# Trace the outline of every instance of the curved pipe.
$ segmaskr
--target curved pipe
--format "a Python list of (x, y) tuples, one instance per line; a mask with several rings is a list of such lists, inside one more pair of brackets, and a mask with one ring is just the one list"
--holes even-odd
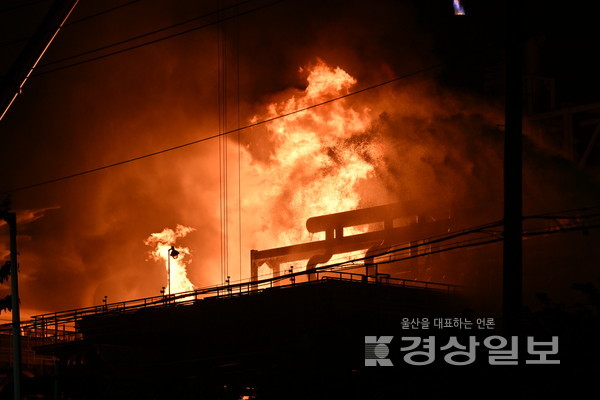
[(333, 255), (331, 251), (327, 251), (325, 254), (321, 254), (315, 255), (310, 258), (307, 263), (306, 270), (309, 271), (308, 276), (308, 280), (311, 281), (314, 279), (314, 273), (309, 272), (315, 269), (315, 268), (318, 264), (322, 264), (327, 262), (331, 259)]
[(364, 264), (365, 266), (367, 276), (376, 276), (378, 271), (377, 270), (377, 265), (374, 261), (375, 256), (390, 249), (390, 247), (385, 240), (378, 244), (373, 246), (369, 248), (365, 254)]

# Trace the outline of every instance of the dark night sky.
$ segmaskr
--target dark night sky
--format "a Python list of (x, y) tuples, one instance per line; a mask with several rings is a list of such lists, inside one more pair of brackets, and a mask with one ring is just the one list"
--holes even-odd
[[(229, 21), (225, 28), (229, 126), (246, 125), (254, 115), (265, 115), (265, 104), (306, 88), (306, 76), (297, 71), (321, 59), (333, 67), (339, 66), (358, 80), (358, 89), (440, 63), (440, 69), (348, 101), (354, 105), (363, 102), (378, 112), (378, 127), (406, 150), (387, 159), (400, 170), (380, 171), (379, 183), (388, 185), (380, 203), (407, 196), (430, 199), (436, 192), (449, 202), (496, 202), (500, 199), (499, 138), (495, 125), (502, 125), (502, 90), (485, 90), (490, 74), (502, 73), (503, 1), (464, 1), (468, 16), (454, 17), (451, 1), (307, 1), (287, 0)], [(141, 0), (128, 6), (64, 28), (34, 74), (0, 126), (0, 192), (92, 169), (213, 135), (219, 131), (218, 90), (218, 29), (214, 26), (92, 62), (44, 74), (48, 70), (86, 57), (47, 67), (43, 64), (216, 10), (230, 1), (189, 1)], [(199, 286), (219, 282), (219, 202), (218, 141), (211, 140), (182, 149), (96, 173), (11, 193), (12, 208), (21, 215), (20, 232), (22, 304), (28, 314), (99, 304), (105, 294), (114, 301), (156, 295), (165, 282), (161, 267), (148, 259), (144, 238), (180, 223), (197, 229), (181, 244), (192, 248), (191, 280)], [(540, 63), (536, 73), (557, 79), (558, 105), (598, 101), (598, 62), (593, 56), (597, 37), (586, 2), (529, 1), (524, 11), (524, 33), (538, 44)], [(595, 205), (599, 203), (598, 177), (576, 169), (557, 155), (543, 152), (539, 143), (531, 142), (532, 153), (526, 166), (526, 211), (532, 213)], [(51, 2), (5, 1), (0, 7), (0, 73), (5, 73), (25, 42), (6, 44), (31, 34)], [(240, 140), (257, 161), (269, 145), (260, 131), (250, 130), (243, 133)], [(70, 21), (125, 3), (117, 0), (101, 2), (81, 0)], [(385, 95), (396, 95), (408, 105), (400, 111), (384, 99)], [(495, 205), (472, 222), (484, 222), (499, 216)], [(244, 240), (244, 256), (255, 243), (250, 232)], [(269, 2), (250, 1), (241, 6), (246, 10)], [(432, 115), (410, 114), (421, 104)], [(466, 131), (478, 131), (473, 140), (460, 136)], [(244, 224), (243, 232), (268, 229)], [(6, 242), (0, 242), (0, 256), (6, 256)], [(403, 177), (413, 179), (413, 184), (398, 183)], [(419, 172), (423, 162), (433, 173)], [(236, 260), (234, 279), (240, 279)], [(364, 205), (375, 205), (377, 199), (370, 199)], [(265, 186), (247, 190), (268, 191)], [(422, 153), (412, 151), (421, 145)]]

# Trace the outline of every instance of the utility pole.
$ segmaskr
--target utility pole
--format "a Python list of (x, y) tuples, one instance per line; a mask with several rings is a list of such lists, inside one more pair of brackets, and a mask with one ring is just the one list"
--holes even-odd
[(522, 109), (523, 105), (522, 72), (523, 51), (522, 46), (521, 21), (520, 14), (522, 9), (519, 2), (507, 2), (506, 30), (506, 88), (505, 123), (504, 162), (504, 225), (503, 270), (503, 325), (508, 332), (514, 334), (519, 332), (522, 301), (523, 262), (522, 233), (522, 197), (523, 193), (522, 164)]
[(20, 310), (18, 286), (18, 271), (17, 248), (17, 238), (16, 213), (12, 212), (6, 212), (0, 211), (0, 217), (6, 222), (9, 227), (10, 247), (10, 278), (11, 282), (12, 320), (13, 361), (13, 368), (14, 400), (21, 400), (21, 343), (20, 320)]
[[(20, 54), (0, 81), (0, 122), (4, 118), (13, 103), (20, 94), (34, 70), (80, 0), (54, 0), (50, 9)], [(9, 225), (11, 266), (10, 267), (12, 314), (13, 358), (14, 392), (14, 400), (21, 400), (21, 346), (20, 315), (18, 285), (17, 236), (16, 213), (0, 210), (0, 217)]]

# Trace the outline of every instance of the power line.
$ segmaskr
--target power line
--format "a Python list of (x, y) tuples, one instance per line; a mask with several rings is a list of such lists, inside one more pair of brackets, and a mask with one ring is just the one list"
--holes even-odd
[(241, 184), (241, 147), (240, 118), (240, 24), (238, 19), (235, 26), (235, 45), (236, 67), (236, 125), (238, 129), (237, 136), (237, 146), (238, 182), (238, 236), (239, 266), (239, 280), (242, 280), (242, 223)]
[(127, 164), (197, 144), (234, 133), (252, 128), (313, 109), (356, 95), (369, 91), (419, 75), (440, 68), (441, 64), (435, 64), (410, 73), (405, 74), (356, 91), (352, 92), (318, 103), (286, 113), (282, 114), (238, 128), (215, 134), (207, 137), (157, 151), (106, 165), (75, 173), (47, 180), (2, 191), (0, 195), (9, 194), (58, 182), (89, 174), (122, 165)]
[[(390, 256), (388, 260), (379, 260), (374, 264), (388, 264), (464, 248), (471, 248), (501, 242), (504, 238), (500, 235), (489, 239), (489, 235), (495, 233), (489, 231), (489, 229), (503, 226), (503, 220), (465, 229), (460, 231), (452, 232), (420, 239), (417, 243), (413, 242), (396, 245), (400, 247), (380, 252), (377, 254), (324, 265), (310, 270), (305, 270), (279, 277), (278, 279), (286, 279), (292, 276), (297, 276), (317, 272), (331, 270), (335, 268), (344, 268), (359, 262), (386, 256)], [(547, 235), (600, 228), (600, 224), (591, 221), (586, 224), (580, 224), (573, 222), (569, 225), (562, 226), (557, 229), (553, 227), (547, 227), (534, 230), (524, 230), (523, 237), (530, 237)], [(488, 235), (445, 244), (444, 242), (477, 233), (484, 233)], [(598, 214), (586, 214), (572, 217), (589, 220), (598, 216)], [(579, 211), (580, 212), (600, 208), (598, 207), (576, 209), (557, 212), (562, 213)], [(548, 214), (525, 216), (523, 220), (542, 218), (546, 219)], [(433, 244), (438, 244), (424, 252), (412, 252), (423, 247), (428, 247)], [(401, 252), (411, 252), (407, 255), (396, 258), (390, 257)]]
[[(418, 244), (405, 244), (398, 248), (386, 251), (367, 257), (361, 257), (331, 264), (327, 264), (308, 270), (304, 270), (276, 277), (269, 277), (246, 283), (250, 283), (258, 285), (304, 275), (320, 272), (337, 271), (336, 268), (343, 270), (350, 266), (355, 267), (355, 263), (388, 255), (391, 257), (387, 260), (377, 260), (376, 265), (395, 263), (421, 257), (442, 253), (453, 250), (471, 248), (497, 243), (502, 241), (503, 237), (498, 237), (487, 239), (484, 237), (480, 237), (444, 244), (448, 240), (477, 233), (485, 233), (485, 230), (494, 227), (498, 227), (503, 225), (503, 221), (496, 221), (491, 223), (441, 235), (420, 239)], [(600, 228), (600, 224), (591, 224), (587, 225), (569, 226), (558, 229), (554, 229), (548, 228), (537, 231), (525, 231), (523, 234), (524, 237), (545, 235), (591, 229), (596, 229)], [(438, 243), (438, 246), (434, 247), (429, 251), (419, 253), (417, 252), (396, 258), (392, 258), (391, 255), (412, 250), (416, 250), (422, 247), (431, 245), (433, 243)]]
[[(172, 297), (171, 301), (188, 297), (213, 293), (239, 288), (241, 293), (241, 288), (270, 284), (295, 277), (320, 272), (332, 272), (337, 273), (356, 268), (357, 266), (364, 267), (363, 265), (352, 265), (357, 261), (364, 261), (367, 257), (362, 257), (338, 263), (325, 265), (309, 270), (305, 270), (278, 276), (260, 275), (269, 277), (255, 280), (239, 281), (228, 286), (220, 285), (215, 285), (180, 293)], [(76, 318), (91, 314), (98, 314), (102, 309), (98, 306), (88, 307), (35, 316), (33, 321), (27, 323), (22, 326), (34, 328), (37, 325), (73, 322)], [(379, 265), (399, 262), (458, 249), (471, 248), (496, 243), (502, 240), (498, 238), (486, 240), (476, 241), (484, 238), (476, 238), (458, 242), (448, 243), (446, 247), (437, 246), (434, 251), (414, 254), (399, 258), (377, 261)], [(446, 238), (465, 236), (477, 232), (481, 232), (490, 227), (501, 225), (502, 220), (470, 228), (461, 231), (420, 239), (422, 243), (411, 246), (416, 248), (428, 245), (431, 241)], [(149, 297), (149, 298), (127, 301), (132, 306), (126, 306), (126, 302), (113, 303), (110, 310), (119, 312), (138, 309), (143, 303), (143, 307), (164, 304), (164, 297)], [(588, 226), (570, 227), (560, 230), (547, 230), (543, 233), (550, 235), (557, 233), (594, 228), (599, 229), (600, 225), (586, 225)], [(439, 282), (419, 281), (413, 281), (452, 287), (459, 286)], [(11, 324), (0, 324), (0, 330), (10, 329)], [(380, 257), (390, 252), (383, 252), (371, 257)], [(590, 210), (587, 208), (575, 210), (570, 210), (567, 212)], [(404, 247), (394, 250), (397, 252), (408, 249)], [(540, 214), (526, 218), (535, 218), (544, 214)], [(534, 232), (535, 236), (542, 232)], [(581, 216), (585, 218), (594, 216)]]
[[(221, 266), (222, 282), (226, 281), (228, 274), (228, 255), (229, 251), (228, 236), (228, 169), (228, 149), (226, 136), (219, 136), (219, 177), (220, 199), (221, 249)], [(218, 75), (218, 100), (219, 122), (219, 134), (227, 130), (227, 62), (226, 58), (227, 50), (227, 44), (226, 25), (219, 25), (217, 43)]]
[[(288, 275), (278, 277), (284, 279), (294, 276), (323, 271), (334, 268), (353, 264), (359, 261), (364, 261), (370, 258), (376, 258), (422, 247), (427, 246), (435, 242), (442, 242), (482, 231), (482, 226), (469, 229), (453, 233), (447, 236), (445, 235), (422, 239), (422, 243), (412, 245), (408, 245), (367, 257), (357, 258), (337, 263), (324, 265), (311, 270), (302, 271)], [(403, 257), (392, 259), (379, 261), (374, 264), (388, 264), (445, 252), (458, 249), (476, 247), (500, 242), (504, 239), (501, 237), (484, 240), (483, 236), (468, 240), (446, 244), (447, 247), (440, 245), (427, 252), (413, 254)], [(588, 225), (569, 226), (558, 229), (543, 229), (538, 231), (524, 232), (523, 237), (530, 237), (583, 230), (600, 228), (600, 224), (590, 224)], [(483, 227), (499, 226), (503, 224), (501, 220), (484, 226)]]
[(56, 64), (90, 54), (94, 53), (114, 47), (137, 40), (168, 30), (214, 15), (255, 0), (245, 0), (237, 4), (203, 14), (174, 24), (142, 34), (93, 49), (82, 52), (74, 55), (51, 61), (43, 64), (39, 67), (41, 68)]
[[(102, 10), (90, 15), (82, 17), (73, 21), (67, 23), (62, 27), (65, 28), (88, 20), (111, 12), (131, 5), (143, 0), (132, 0), (125, 3)], [(27, 36), (7, 42), (1, 43), (0, 48), (15, 44), (26, 41), (31, 38), (31, 36)], [(44, 0), (42, 1), (48, 1)]]
[[(31, 76), (38, 76), (70, 68), (109, 57), (160, 42), (169, 39), (184, 35), (189, 33), (209, 27), (259, 11), (286, 1), (287, 0), (277, 0), (277, 1), (235, 14), (225, 17), (216, 20), (196, 27), (191, 28), (159, 38), (108, 53), (87, 59), (62, 66), (52, 69), (35, 73)], [(102, 50), (100, 47), (99, 49), (86, 52), (86, 54)], [(70, 57), (68, 59), (85, 55), (82, 53), (81, 55)], [(104, 48), (112, 47), (117, 44), (109, 45)], [(222, 10), (218, 10), (210, 14), (217, 13)], [(136, 40), (132, 38), (123, 42), (134, 40)], [(147, 36), (154, 33), (143, 34)], [(46, 66), (51, 64), (45, 64)]]
[(94, 18), (111, 12), (131, 5), (139, 2), (143, 0), (132, 0), (125, 3), (102, 10), (95, 13), (75, 20), (66, 24), (65, 23), (65, 27), (71, 26), (85, 21)]

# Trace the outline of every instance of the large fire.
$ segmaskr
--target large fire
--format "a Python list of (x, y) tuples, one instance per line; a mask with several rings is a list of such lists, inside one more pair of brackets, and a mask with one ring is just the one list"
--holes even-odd
[(151, 246), (150, 256), (152, 260), (164, 262), (166, 274), (165, 294), (174, 294), (194, 290), (194, 286), (188, 278), (186, 267), (192, 261), (188, 261), (190, 254), (189, 248), (178, 246), (175, 248), (176, 252), (172, 252), (171, 248), (175, 245), (177, 239), (185, 237), (195, 229), (181, 225), (177, 225), (176, 229), (165, 228), (162, 232), (156, 233), (152, 233), (144, 242), (146, 245)]
[[(305, 221), (310, 217), (358, 208), (361, 198), (357, 186), (372, 174), (381, 154), (378, 144), (370, 141), (366, 134), (372, 123), (370, 107), (364, 106), (357, 108), (348, 105), (347, 100), (341, 99), (320, 107), (314, 108), (273, 121), (266, 128), (269, 140), (274, 144), (268, 158), (263, 160), (251, 159), (251, 151), (245, 152), (246, 164), (245, 186), (251, 185), (262, 188), (256, 191), (249, 187), (243, 197), (242, 208), (252, 219), (252, 215), (263, 215), (264, 221), (253, 221), (256, 227), (264, 227), (256, 232), (256, 248), (266, 248), (288, 245), (321, 238), (311, 237), (304, 227)], [(288, 98), (268, 105), (266, 115), (254, 116), (255, 120), (271, 118), (345, 95), (358, 82), (340, 67), (332, 68), (319, 59), (316, 64), (300, 71), (304, 73), (308, 72), (306, 89)], [(271, 211), (264, 213), (258, 211), (265, 208)]]
[[(313, 108), (275, 120), (265, 126), (266, 132), (254, 132), (261, 152), (268, 148), (268, 157), (262, 157), (250, 147), (243, 148), (241, 154), (241, 212), (245, 230), (242, 249), (245, 256), (251, 248), (265, 249), (325, 238), (308, 232), (305, 227), (306, 220), (311, 217), (359, 208), (362, 204), (358, 187), (372, 175), (382, 155), (381, 145), (369, 137), (368, 132), (372, 124), (371, 109), (364, 105), (354, 107), (342, 98), (321, 107)], [(252, 122), (294, 112), (347, 94), (358, 81), (340, 67), (332, 67), (319, 59), (314, 65), (299, 70), (306, 75), (307, 85), (305, 89), (267, 105), (265, 113), (253, 117)], [(191, 229), (178, 225), (176, 230), (168, 229), (151, 235), (145, 243), (153, 247), (153, 260), (163, 260), (167, 266), (169, 250), (177, 238), (185, 236)], [(194, 289), (185, 272), (185, 264), (182, 257), (176, 260), (171, 258), (171, 293)], [(244, 257), (239, 280), (249, 273), (249, 261)], [(361, 232), (360, 228), (348, 228), (345, 235)], [(176, 248), (183, 255), (189, 255), (189, 249)], [(234, 215), (238, 210), (230, 206), (228, 212)], [(237, 227), (229, 226), (230, 233)], [(231, 239), (229, 246), (236, 246)]]
[[(376, 165), (382, 161), (383, 153), (380, 142), (371, 139), (370, 131), (373, 121), (371, 108), (364, 103), (356, 105), (346, 99), (339, 99), (319, 107), (310, 107), (346, 95), (358, 81), (340, 67), (332, 67), (318, 59), (314, 65), (300, 69), (300, 73), (306, 74), (307, 87), (269, 104), (265, 114), (254, 116), (253, 121), (273, 118), (280, 115), (291, 114), (284, 118), (276, 119), (265, 126), (266, 132), (259, 133), (262, 143), (270, 144), (268, 155), (264, 156), (264, 146), (258, 152), (250, 146), (244, 153), (243, 166), (245, 174), (242, 178), (245, 190), (242, 197), (242, 207), (245, 223), (256, 229), (251, 233), (252, 241), (248, 245), (255, 249), (265, 249), (325, 239), (324, 232), (312, 234), (305, 229), (306, 220), (311, 217), (355, 209), (365, 205), (361, 195), (361, 186), (375, 174)], [(345, 228), (345, 236), (364, 231), (365, 227)], [(264, 266), (259, 270), (259, 275), (270, 274), (268, 267)], [(295, 272), (304, 268), (307, 263), (295, 263)], [(362, 257), (361, 253), (339, 256), (345, 259), (351, 257)], [(282, 264), (282, 269), (286, 270), (293, 265)], [(302, 109), (307, 110), (297, 113), (293, 112)], [(330, 261), (338, 261), (337, 256)]]
[[(240, 251), (239, 265), (229, 265), (224, 273), (222, 264), (221, 279), (209, 283), (225, 283), (225, 277), (233, 283), (250, 277), (250, 249), (262, 250), (325, 239), (325, 232), (311, 233), (305, 227), (307, 218), (384, 204), (404, 199), (419, 199), (421, 202), (439, 202), (446, 205), (468, 192), (465, 185), (477, 181), (477, 176), (470, 180), (463, 179), (472, 175), (472, 161), (464, 162), (463, 156), (480, 139), (474, 138), (468, 142), (461, 141), (466, 122), (463, 121), (461, 103), (448, 97), (438, 103), (431, 101), (417, 89), (390, 90), (377, 96), (347, 96), (358, 81), (342, 68), (328, 65), (319, 59), (313, 65), (299, 69), (306, 77), (307, 86), (303, 89), (291, 89), (259, 109), (250, 121), (272, 120), (269, 123), (259, 124), (251, 131), (244, 131), (240, 142), (239, 187), (228, 191), (228, 251)], [(155, 259), (166, 259), (177, 232), (166, 229), (162, 234), (170, 233), (168, 239), (158, 239), (159, 234), (153, 234), (147, 242), (155, 246)], [(344, 236), (360, 233), (371, 228), (366, 226), (344, 228)], [(337, 255), (330, 262), (359, 258), (362, 254)], [(194, 287), (184, 274), (185, 285), (176, 289), (173, 283), (172, 291), (189, 290)], [(294, 271), (301, 271), (306, 265), (305, 261), (294, 263)], [(258, 275), (270, 274), (270, 269), (264, 265)], [(481, 153), (486, 160), (493, 159), (495, 153)], [(229, 263), (238, 264), (238, 257), (228, 257)], [(437, 120), (445, 122), (443, 130), (437, 129)], [(217, 270), (218, 259), (213, 259), (212, 270)], [(237, 160), (236, 154), (229, 154), (228, 160)], [(283, 272), (293, 265), (281, 265)], [(238, 148), (233, 145), (227, 147), (231, 151)], [(178, 266), (180, 261), (170, 260)], [(481, 121), (475, 118), (478, 127)]]

